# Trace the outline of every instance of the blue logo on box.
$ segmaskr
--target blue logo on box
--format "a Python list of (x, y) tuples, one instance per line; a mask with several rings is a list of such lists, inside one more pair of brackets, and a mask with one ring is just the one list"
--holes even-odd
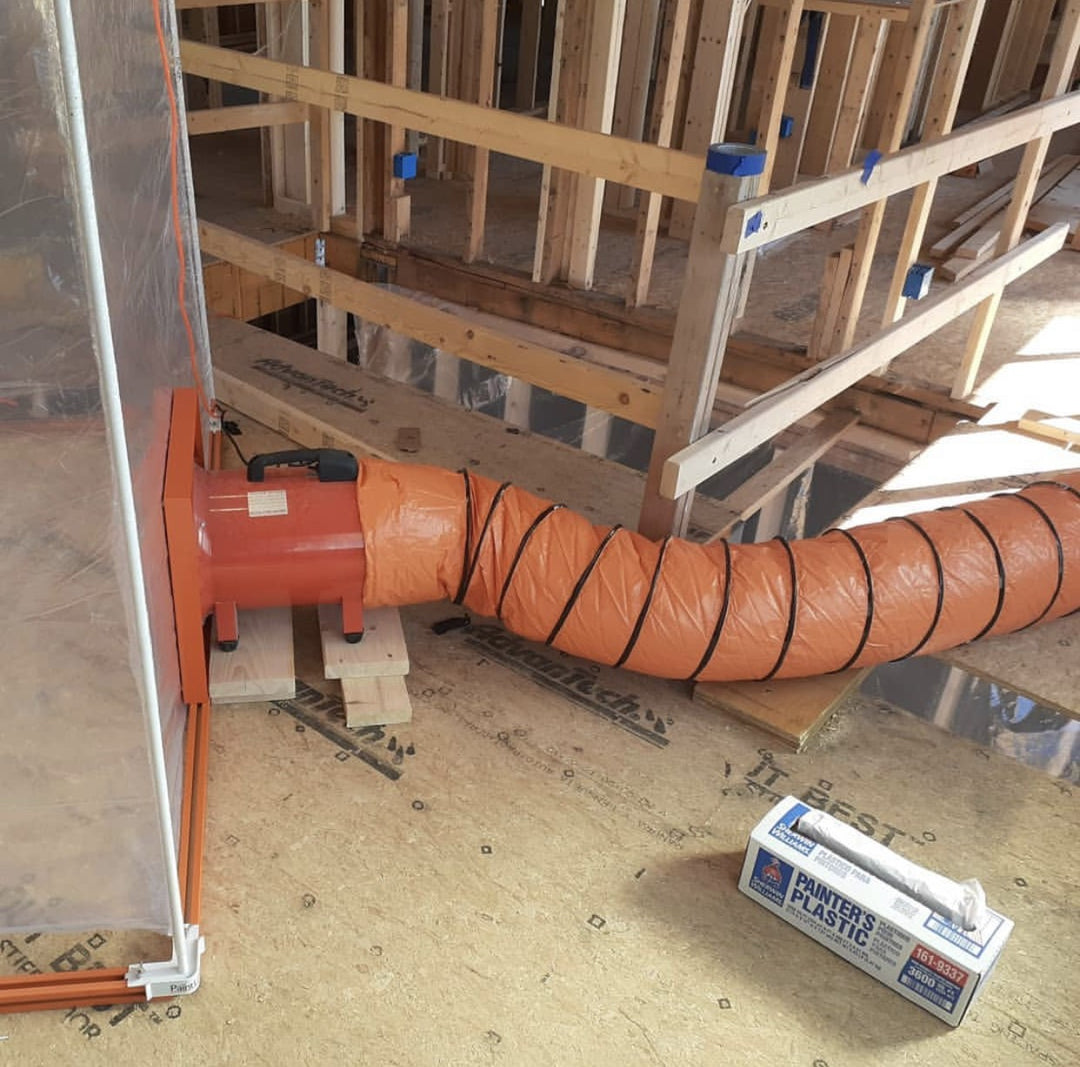
[(779, 907), (783, 906), (793, 871), (793, 867), (760, 847), (755, 860), (749, 887)]
[(798, 851), (803, 855), (808, 855), (815, 849), (815, 842), (811, 839), (800, 834), (792, 828), (799, 818), (810, 810), (806, 804), (798, 803), (781, 816), (777, 823), (770, 829), (769, 834), (773, 837)]

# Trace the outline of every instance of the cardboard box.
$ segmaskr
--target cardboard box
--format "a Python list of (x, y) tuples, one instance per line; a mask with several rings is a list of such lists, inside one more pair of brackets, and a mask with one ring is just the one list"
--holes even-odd
[(751, 833), (739, 883), (741, 892), (949, 1025), (957, 1026), (987, 981), (1012, 930), (1014, 922), (989, 909), (977, 930), (964, 930), (901, 891), (792, 829), (801, 815), (812, 809), (790, 795), (775, 805)]

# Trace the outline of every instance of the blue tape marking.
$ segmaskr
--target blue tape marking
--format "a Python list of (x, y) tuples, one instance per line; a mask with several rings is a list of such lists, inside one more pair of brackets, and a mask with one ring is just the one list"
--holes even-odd
[(875, 167), (882, 157), (882, 153), (876, 149), (870, 151), (865, 158), (863, 165), (863, 172), (861, 178), (862, 184), (867, 184)]
[(779, 138), (786, 139), (791, 137), (794, 130), (795, 122), (794, 117), (787, 115), (782, 115), (779, 129)]
[(731, 144), (714, 144), (709, 147), (706, 162), (706, 169), (711, 172), (741, 177), (762, 174), (765, 168), (766, 153), (753, 150), (751, 146)]
[(749, 236), (757, 232), (761, 229), (763, 221), (763, 213), (759, 210), (747, 219), (744, 236)]

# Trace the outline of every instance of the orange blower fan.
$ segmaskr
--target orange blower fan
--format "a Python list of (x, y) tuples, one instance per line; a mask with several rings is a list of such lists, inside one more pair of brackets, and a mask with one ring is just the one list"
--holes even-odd
[(196, 658), (205, 674), (203, 622), (213, 612), (220, 642), (236, 644), (236, 608), (313, 603), (341, 603), (346, 634), (356, 640), (363, 634), (363, 608), (452, 600), (479, 614), (495, 616), (518, 635), (594, 661), (663, 677), (708, 681), (765, 679), (821, 674), (934, 652), (990, 635), (1015, 631), (1080, 609), (1080, 472), (1070, 472), (1013, 493), (792, 542), (700, 545), (672, 538), (656, 543), (620, 526), (597, 526), (560, 505), (468, 472), (355, 458), (333, 450), (302, 451), (255, 457), (244, 471), (208, 472), (192, 464), (193, 431), (189, 426), (177, 452), (177, 395), (166, 494), (170, 554), (185, 675), (185, 696)]

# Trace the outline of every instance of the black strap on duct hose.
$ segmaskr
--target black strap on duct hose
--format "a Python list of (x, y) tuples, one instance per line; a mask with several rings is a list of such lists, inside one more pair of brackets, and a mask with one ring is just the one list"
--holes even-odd
[(606, 549), (617, 533), (623, 528), (621, 524), (617, 524), (610, 529), (597, 548), (592, 558), (579, 577), (558, 619), (544, 643), (549, 646), (554, 642), (570, 614), (585, 585)]
[(1047, 605), (1039, 615), (1020, 629), (1027, 629), (1039, 623), (1049, 612), (1056, 602), (1064, 581), (1064, 568), (1065, 564), (1064, 547), (1059, 533), (1047, 512), (1036, 502), (1020, 493), (1012, 494), (1002, 493), (994, 496), (1003, 496), (1023, 502), (1035, 510), (1044, 521), (1051, 533), (1055, 542), (1058, 566), (1058, 574), (1054, 591)]
[(931, 550), (935, 565), (938, 588), (936, 607), (931, 623), (926, 633), (913, 649), (904, 655), (896, 658), (893, 662), (901, 661), (915, 656), (925, 647), (932, 637), (937, 627), (941, 617), (944, 603), (945, 589), (944, 569), (939, 551), (934, 541), (921, 525), (911, 518), (906, 516), (895, 516), (885, 521), (895, 521), (902, 522), (916, 530)]
[(969, 509), (961, 507), (957, 509), (967, 516), (981, 532), (990, 544), (994, 555), (998, 577), (998, 597), (995, 609), (988, 623), (970, 640), (979, 640), (992, 629), (998, 620), (1004, 605), (1006, 590), (1006, 573), (1002, 556), (996, 541), (984, 523)]
[(855, 550), (859, 559), (865, 577), (867, 593), (866, 598), (866, 613), (863, 629), (857, 647), (849, 659), (840, 667), (830, 673), (840, 673), (852, 667), (858, 660), (862, 654), (868, 641), (874, 617), (874, 590), (872, 570), (864, 550), (853, 534), (844, 529), (837, 528), (826, 532), (833, 532), (838, 533), (845, 537)]
[(711, 660), (720, 638), (726, 621), (731, 601), (732, 570), (732, 558), (730, 545), (727, 540), (722, 541), (725, 554), (725, 576), (723, 597), (717, 621), (705, 651), (699, 664), (688, 678), (691, 682), (695, 681)]
[(788, 557), (791, 589), (788, 624), (779, 655), (773, 667), (761, 680), (766, 681), (772, 679), (780, 669), (788, 653), (794, 634), (798, 605), (798, 582), (797, 571), (794, 554), (788, 541), (782, 537), (775, 538), (783, 547)]
[(515, 573), (527, 545), (538, 528), (551, 515), (557, 511), (566, 508), (561, 504), (552, 504), (541, 513), (532, 523), (520, 541), (502, 588), (497, 605), (496, 616), (501, 622), (504, 602)]
[(629, 639), (622, 653), (613, 666), (621, 667), (629, 658), (638, 640), (652, 602), (665, 556), (672, 539), (669, 535), (663, 540), (646, 597), (638, 616)]

